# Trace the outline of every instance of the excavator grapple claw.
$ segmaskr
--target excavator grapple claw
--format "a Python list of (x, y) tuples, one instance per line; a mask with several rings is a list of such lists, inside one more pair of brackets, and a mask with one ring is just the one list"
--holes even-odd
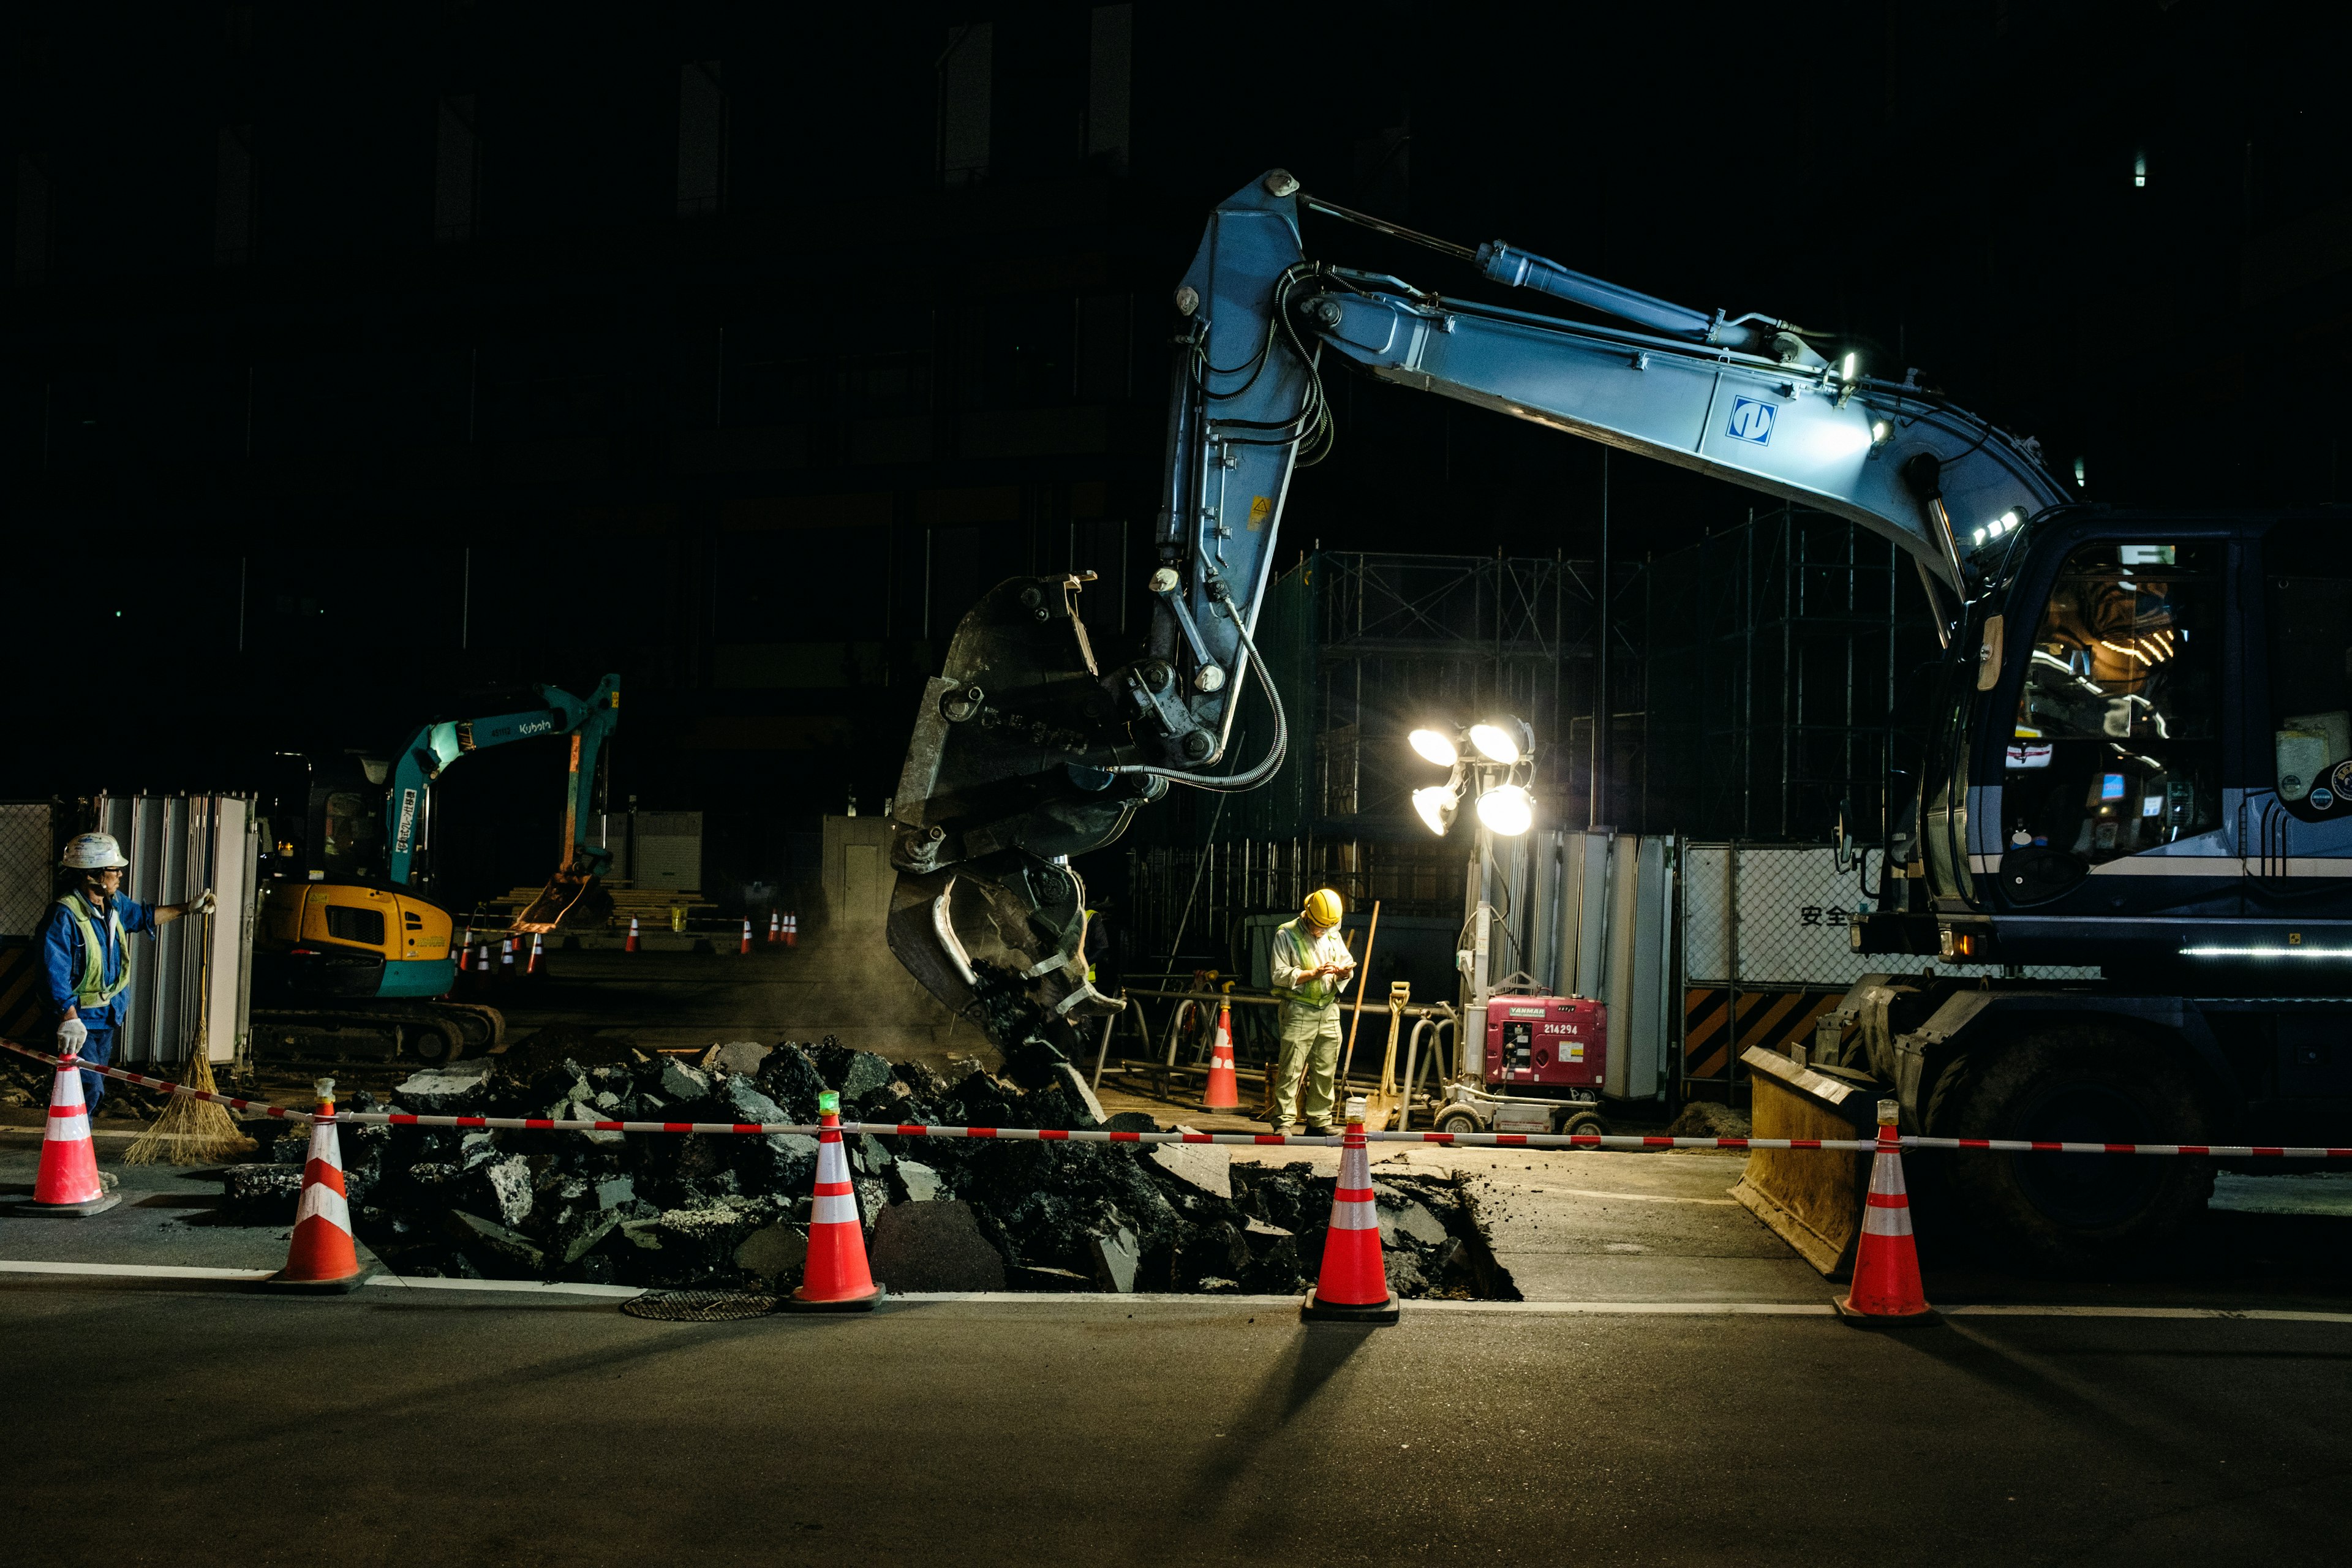
[(1076, 610), (1081, 577), (1014, 578), (985, 595), (960, 625), (940, 675), (930, 679), (921, 699), (904, 770), (892, 803), (892, 861), (898, 874), (886, 925), (891, 952), (933, 994), (1007, 1048), (1034, 1036), (1060, 1047), (1075, 1047), (1079, 1024), (1124, 1005), (1096, 992), (1087, 979), (1085, 888), (1068, 858), (1113, 842), (1139, 805), (1167, 787), (1148, 774), (1113, 773), (1129, 752), (1128, 735)]

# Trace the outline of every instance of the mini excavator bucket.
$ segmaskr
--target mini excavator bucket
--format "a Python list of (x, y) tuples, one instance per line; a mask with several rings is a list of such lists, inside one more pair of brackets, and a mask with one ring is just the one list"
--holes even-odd
[(1115, 685), (1098, 669), (1076, 603), (1088, 574), (1012, 579), (988, 593), (960, 624), (941, 669), (923, 691), (901, 780), (892, 801), (892, 861), (898, 874), (887, 921), (892, 952), (928, 989), (1007, 1048), (1035, 1036), (1066, 1050), (1076, 1046), (1082, 1022), (1118, 1011), (1124, 1004), (1097, 993), (1087, 978), (1086, 890), (1067, 858), (1112, 843), (1141, 804), (1164, 793), (1166, 784), (1144, 774), (1108, 772), (1132, 756)]
[(518, 913), (509, 925), (517, 932), (552, 932), (562, 928), (586, 929), (603, 927), (613, 905), (611, 897), (595, 876), (568, 868), (558, 871), (527, 907)]

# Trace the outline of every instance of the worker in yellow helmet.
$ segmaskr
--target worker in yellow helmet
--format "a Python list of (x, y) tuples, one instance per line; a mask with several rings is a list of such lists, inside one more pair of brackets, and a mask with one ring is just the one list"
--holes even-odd
[(1299, 917), (1277, 928), (1273, 939), (1271, 959), (1273, 988), (1280, 998), (1280, 1047), (1272, 1125), (1276, 1132), (1288, 1132), (1303, 1110), (1306, 1132), (1325, 1136), (1332, 1131), (1335, 1080), (1341, 1041), (1339, 1001), (1357, 965), (1338, 934), (1343, 910), (1339, 895), (1327, 888), (1310, 894)]

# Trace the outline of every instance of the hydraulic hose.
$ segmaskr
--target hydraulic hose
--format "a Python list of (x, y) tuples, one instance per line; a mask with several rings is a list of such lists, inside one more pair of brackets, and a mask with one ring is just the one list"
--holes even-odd
[(1238, 611), (1228, 595), (1223, 600), (1233, 611), (1237, 636), (1275, 716), (1276, 731), (1267, 755), (1245, 773), (1220, 775), (1201, 774), (1147, 764), (1119, 764), (1103, 771), (1116, 774), (1145, 774), (1213, 792), (1234, 793), (1255, 788), (1272, 776), (1286, 758), (1287, 739), (1286, 720), (1282, 702)]

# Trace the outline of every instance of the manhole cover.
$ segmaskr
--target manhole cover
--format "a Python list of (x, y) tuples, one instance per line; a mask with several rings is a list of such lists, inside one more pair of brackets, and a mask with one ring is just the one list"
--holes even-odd
[(623, 1303), (620, 1310), (630, 1316), (658, 1321), (706, 1322), (733, 1321), (768, 1315), (776, 1310), (779, 1298), (767, 1294), (709, 1290), (651, 1290)]

